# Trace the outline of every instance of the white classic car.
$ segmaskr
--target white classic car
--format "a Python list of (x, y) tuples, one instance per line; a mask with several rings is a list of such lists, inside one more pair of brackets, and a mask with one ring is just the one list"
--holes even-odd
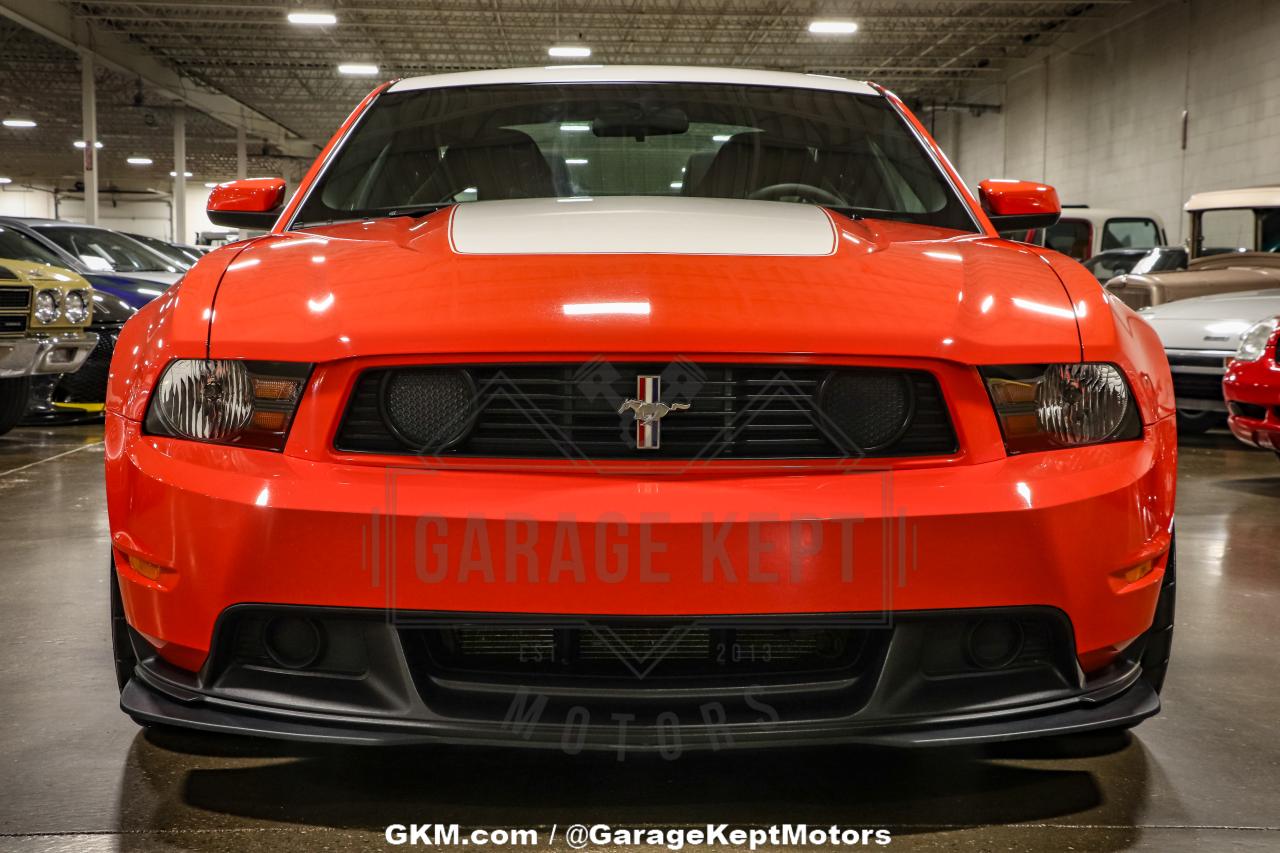
[(1141, 309), (1140, 314), (1154, 327), (1164, 346), (1171, 368), (1177, 404), (1179, 430), (1185, 433), (1203, 432), (1223, 422), (1227, 411), (1222, 392), (1222, 379), (1227, 361), (1234, 356), (1245, 332), (1260, 321), (1280, 314), (1280, 289), (1265, 289), (1212, 295), (1172, 301)]

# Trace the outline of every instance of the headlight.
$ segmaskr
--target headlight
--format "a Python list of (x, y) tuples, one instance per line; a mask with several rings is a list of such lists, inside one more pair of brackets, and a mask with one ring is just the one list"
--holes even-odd
[(72, 290), (65, 295), (64, 314), (69, 323), (78, 325), (83, 323), (88, 319), (90, 302), (86, 290)]
[(215, 443), (227, 443), (272, 450), (282, 449), (311, 364), (230, 360), (175, 360), (166, 368), (152, 397), (145, 423), (147, 433)]
[(61, 312), (61, 292), (53, 289), (45, 289), (37, 292), (35, 296), (34, 306), (34, 316), (37, 321), (46, 325), (56, 322)]
[(1235, 356), (1237, 360), (1252, 362), (1257, 361), (1264, 355), (1270, 340), (1280, 326), (1280, 318), (1273, 317), (1259, 322), (1250, 327), (1244, 334)]
[(1118, 367), (1103, 363), (1068, 363), (1064, 364), (996, 366), (981, 369), (1001, 427), (1007, 451), (1011, 454), (1140, 438), (1142, 433), (1141, 422), (1127, 382)]

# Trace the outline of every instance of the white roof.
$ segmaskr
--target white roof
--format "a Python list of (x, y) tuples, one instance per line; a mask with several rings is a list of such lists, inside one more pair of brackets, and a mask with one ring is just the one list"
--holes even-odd
[(1280, 208), (1280, 186), (1270, 186), (1227, 190), (1211, 191), (1193, 194), (1183, 207), (1187, 212), (1217, 209), (1256, 208)]
[(598, 65), (577, 64), (453, 73), (406, 78), (394, 83), (388, 91), (399, 92), (433, 88), (499, 84), (605, 82), (677, 82), (710, 83), (815, 89), (865, 95), (880, 95), (879, 91), (868, 83), (830, 76), (758, 70), (692, 66)]

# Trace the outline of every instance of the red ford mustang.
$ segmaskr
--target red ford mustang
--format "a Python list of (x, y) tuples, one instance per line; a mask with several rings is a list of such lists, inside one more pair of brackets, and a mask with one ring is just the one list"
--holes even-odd
[(271, 232), (211, 253), (124, 328), (113, 361), (106, 430), (115, 652), (124, 710), (139, 722), (341, 743), (437, 741), (617, 749), (661, 749), (849, 741), (913, 744), (988, 741), (1131, 725), (1157, 712), (1173, 627), (1175, 439), (1170, 373), (1156, 335), (1077, 264), (1053, 252), (1000, 239), (997, 230), (1043, 227), (1060, 213), (1052, 188), (1015, 181), (985, 181), (975, 200), (915, 116), (880, 86), (815, 76), (697, 68), (578, 68), (464, 73), (402, 80), (376, 90), (353, 113), (286, 204), (281, 180), (224, 183), (209, 198), (213, 221)]
[(1224, 379), (1223, 388), (1229, 414), (1229, 426), (1238, 439), (1250, 446), (1272, 450), (1280, 457), (1280, 317), (1272, 317), (1255, 324), (1243, 337), (1235, 359), (1230, 361)]

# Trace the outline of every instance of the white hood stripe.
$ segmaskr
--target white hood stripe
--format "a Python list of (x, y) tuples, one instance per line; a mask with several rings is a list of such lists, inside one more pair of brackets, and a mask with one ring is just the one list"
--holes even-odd
[(658, 196), (634, 197), (535, 199), (464, 203), (450, 211), (450, 244), (456, 254), (512, 255), (575, 254), (672, 254), (758, 256), (823, 256), (835, 253), (838, 232), (828, 212), (817, 206), (794, 203)]

